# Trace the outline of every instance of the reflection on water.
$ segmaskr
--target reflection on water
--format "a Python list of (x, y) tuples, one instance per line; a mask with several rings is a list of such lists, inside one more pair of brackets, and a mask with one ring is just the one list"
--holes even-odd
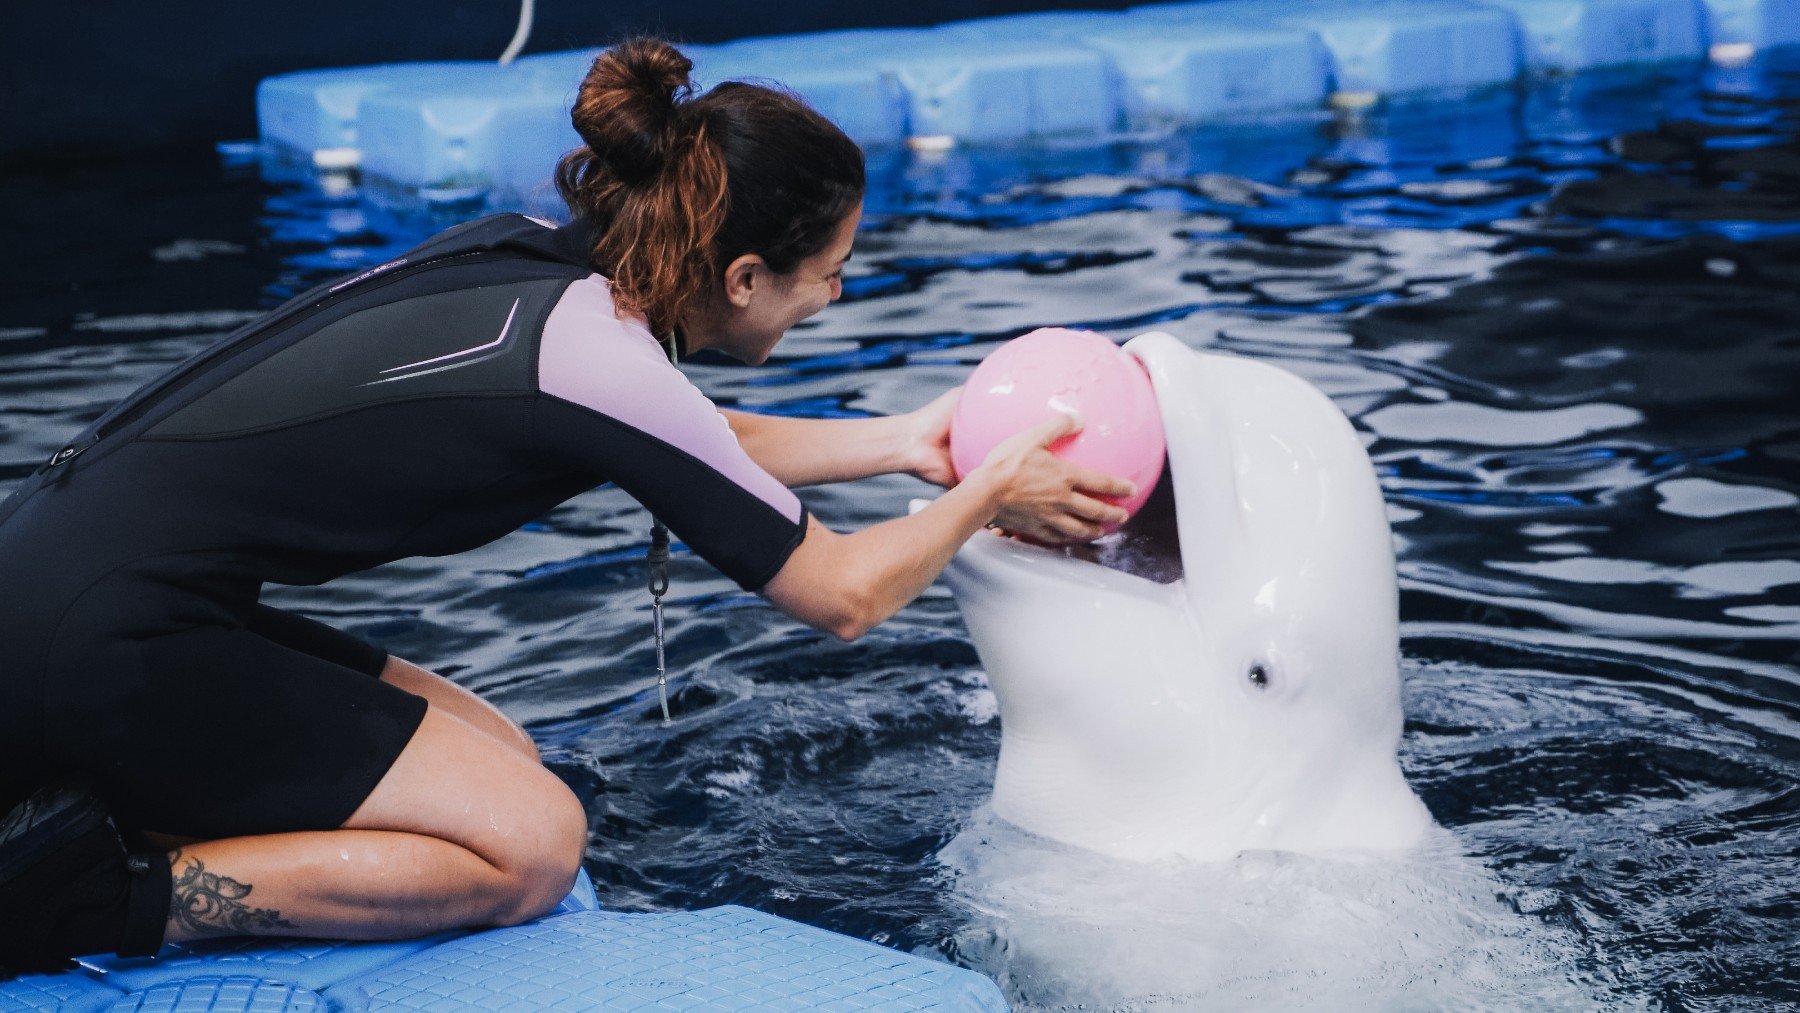
[[(843, 302), (792, 333), (765, 369), (697, 361), (691, 375), (721, 403), (820, 418), (898, 412), (926, 403), (1000, 342), (1039, 325), (1092, 326), (1123, 340), (1146, 328), (1292, 369), (1330, 394), (1362, 432), (1390, 503), (1402, 583), (1406, 773), (1448, 834), (1442, 850), (1385, 870), (1259, 855), (1208, 868), (1127, 869), (1026, 839), (983, 815), (997, 744), (997, 709), (947, 593), (935, 589), (859, 643), (839, 644), (790, 623), (685, 553), (675, 557), (670, 649), (677, 717), (669, 729), (657, 720), (642, 559), (649, 521), (615, 488), (590, 491), (497, 543), (452, 558), (407, 560), (312, 589), (270, 588), (268, 600), (324, 618), (476, 688), (527, 724), (592, 814), (589, 866), (608, 905), (662, 908), (742, 902), (873, 940), (982, 967), (1024, 1004), (1295, 1006), (1461, 1007), (1514, 1005), (1735, 1007), (1800, 999), (1794, 840), (1800, 829), (1800, 412), (1800, 212), (1795, 208), (1800, 62), (1788, 53), (1738, 69), (1550, 82), (1452, 105), (1406, 104), (1356, 120), (1306, 119), (1133, 139), (1107, 147), (873, 155), (869, 212)], [(249, 315), (323, 278), (378, 263), (468, 210), (385, 212), (360, 201), (352, 179), (263, 183), (251, 166), (195, 161), (0, 180), (14, 224), (30, 229), (37, 254), (15, 270), (0, 331), (0, 482), (10, 486), (114, 401)], [(843, 529), (902, 514), (922, 484), (892, 477), (802, 493), (818, 516)], [(1151, 507), (1137, 529), (1093, 551), (1163, 580), (1176, 559)], [(124, 216), (97, 195), (129, 195)]]

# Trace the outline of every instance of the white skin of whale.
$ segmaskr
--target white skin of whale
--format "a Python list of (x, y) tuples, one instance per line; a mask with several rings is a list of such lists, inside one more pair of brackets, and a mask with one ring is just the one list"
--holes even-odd
[(945, 572), (1000, 705), (1002, 740), (992, 806), (998, 816), (1036, 834), (1121, 858), (1217, 860), (1254, 848), (1311, 852), (1404, 849), (1418, 844), (1431, 827), (1431, 817), (1401, 775), (1395, 754), (1401, 731), (1395, 563), (1382, 497), (1365, 449), (1347, 419), (1323, 393), (1287, 371), (1245, 358), (1192, 351), (1172, 336), (1152, 332), (1124, 346), (1145, 365), (1156, 390), (1168, 445), (1183, 577), (1166, 584), (988, 533), (972, 538)]

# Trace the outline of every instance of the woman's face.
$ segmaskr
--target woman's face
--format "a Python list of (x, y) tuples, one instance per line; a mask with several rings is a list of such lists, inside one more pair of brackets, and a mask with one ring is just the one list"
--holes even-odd
[(701, 313), (700, 328), (688, 327), (686, 334), (690, 351), (711, 347), (750, 365), (762, 364), (788, 329), (822, 310), (841, 295), (843, 268), (848, 259), (863, 209), (860, 202), (839, 224), (823, 250), (801, 261), (789, 274), (777, 274), (756, 255), (738, 257), (726, 268), (724, 297), (711, 313)]

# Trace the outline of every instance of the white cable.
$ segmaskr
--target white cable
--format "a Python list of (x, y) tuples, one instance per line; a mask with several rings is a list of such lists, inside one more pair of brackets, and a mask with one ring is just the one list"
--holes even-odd
[(512, 39), (498, 61), (500, 66), (510, 65), (523, 49), (531, 31), (533, 19), (535, 0), (522, 0), (518, 24)]

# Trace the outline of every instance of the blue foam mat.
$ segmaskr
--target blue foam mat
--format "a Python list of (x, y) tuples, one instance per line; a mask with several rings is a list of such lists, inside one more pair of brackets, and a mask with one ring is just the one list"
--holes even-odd
[(106, 1009), (125, 997), (120, 990), (76, 973), (54, 975), (30, 975), (0, 983), (0, 1013), (24, 1013), (28, 1011), (62, 1011), (77, 1013)]
[(628, 914), (599, 911), (593, 884), (583, 872), (571, 894), (549, 916), (527, 925), (471, 934), (448, 933), (417, 940), (375, 943), (239, 938), (166, 948), (156, 959), (84, 958), (78, 970), (54, 975), (32, 975), (0, 983), (0, 1012), (133, 1010), (196, 1013), (280, 1013), (315, 1010), (598, 1009), (925, 1009), (1005, 1010), (1005, 1002), (992, 982), (979, 974), (734, 905), (695, 912)]
[(582, 912), (464, 938), (377, 973), (335, 985), (324, 994), (337, 1008), (351, 1010), (393, 1008), (447, 1010), (461, 1008), (754, 1010), (839, 1009), (1005, 1009), (994, 983), (978, 974), (739, 907), (729, 906), (700, 911), (645, 915)]

